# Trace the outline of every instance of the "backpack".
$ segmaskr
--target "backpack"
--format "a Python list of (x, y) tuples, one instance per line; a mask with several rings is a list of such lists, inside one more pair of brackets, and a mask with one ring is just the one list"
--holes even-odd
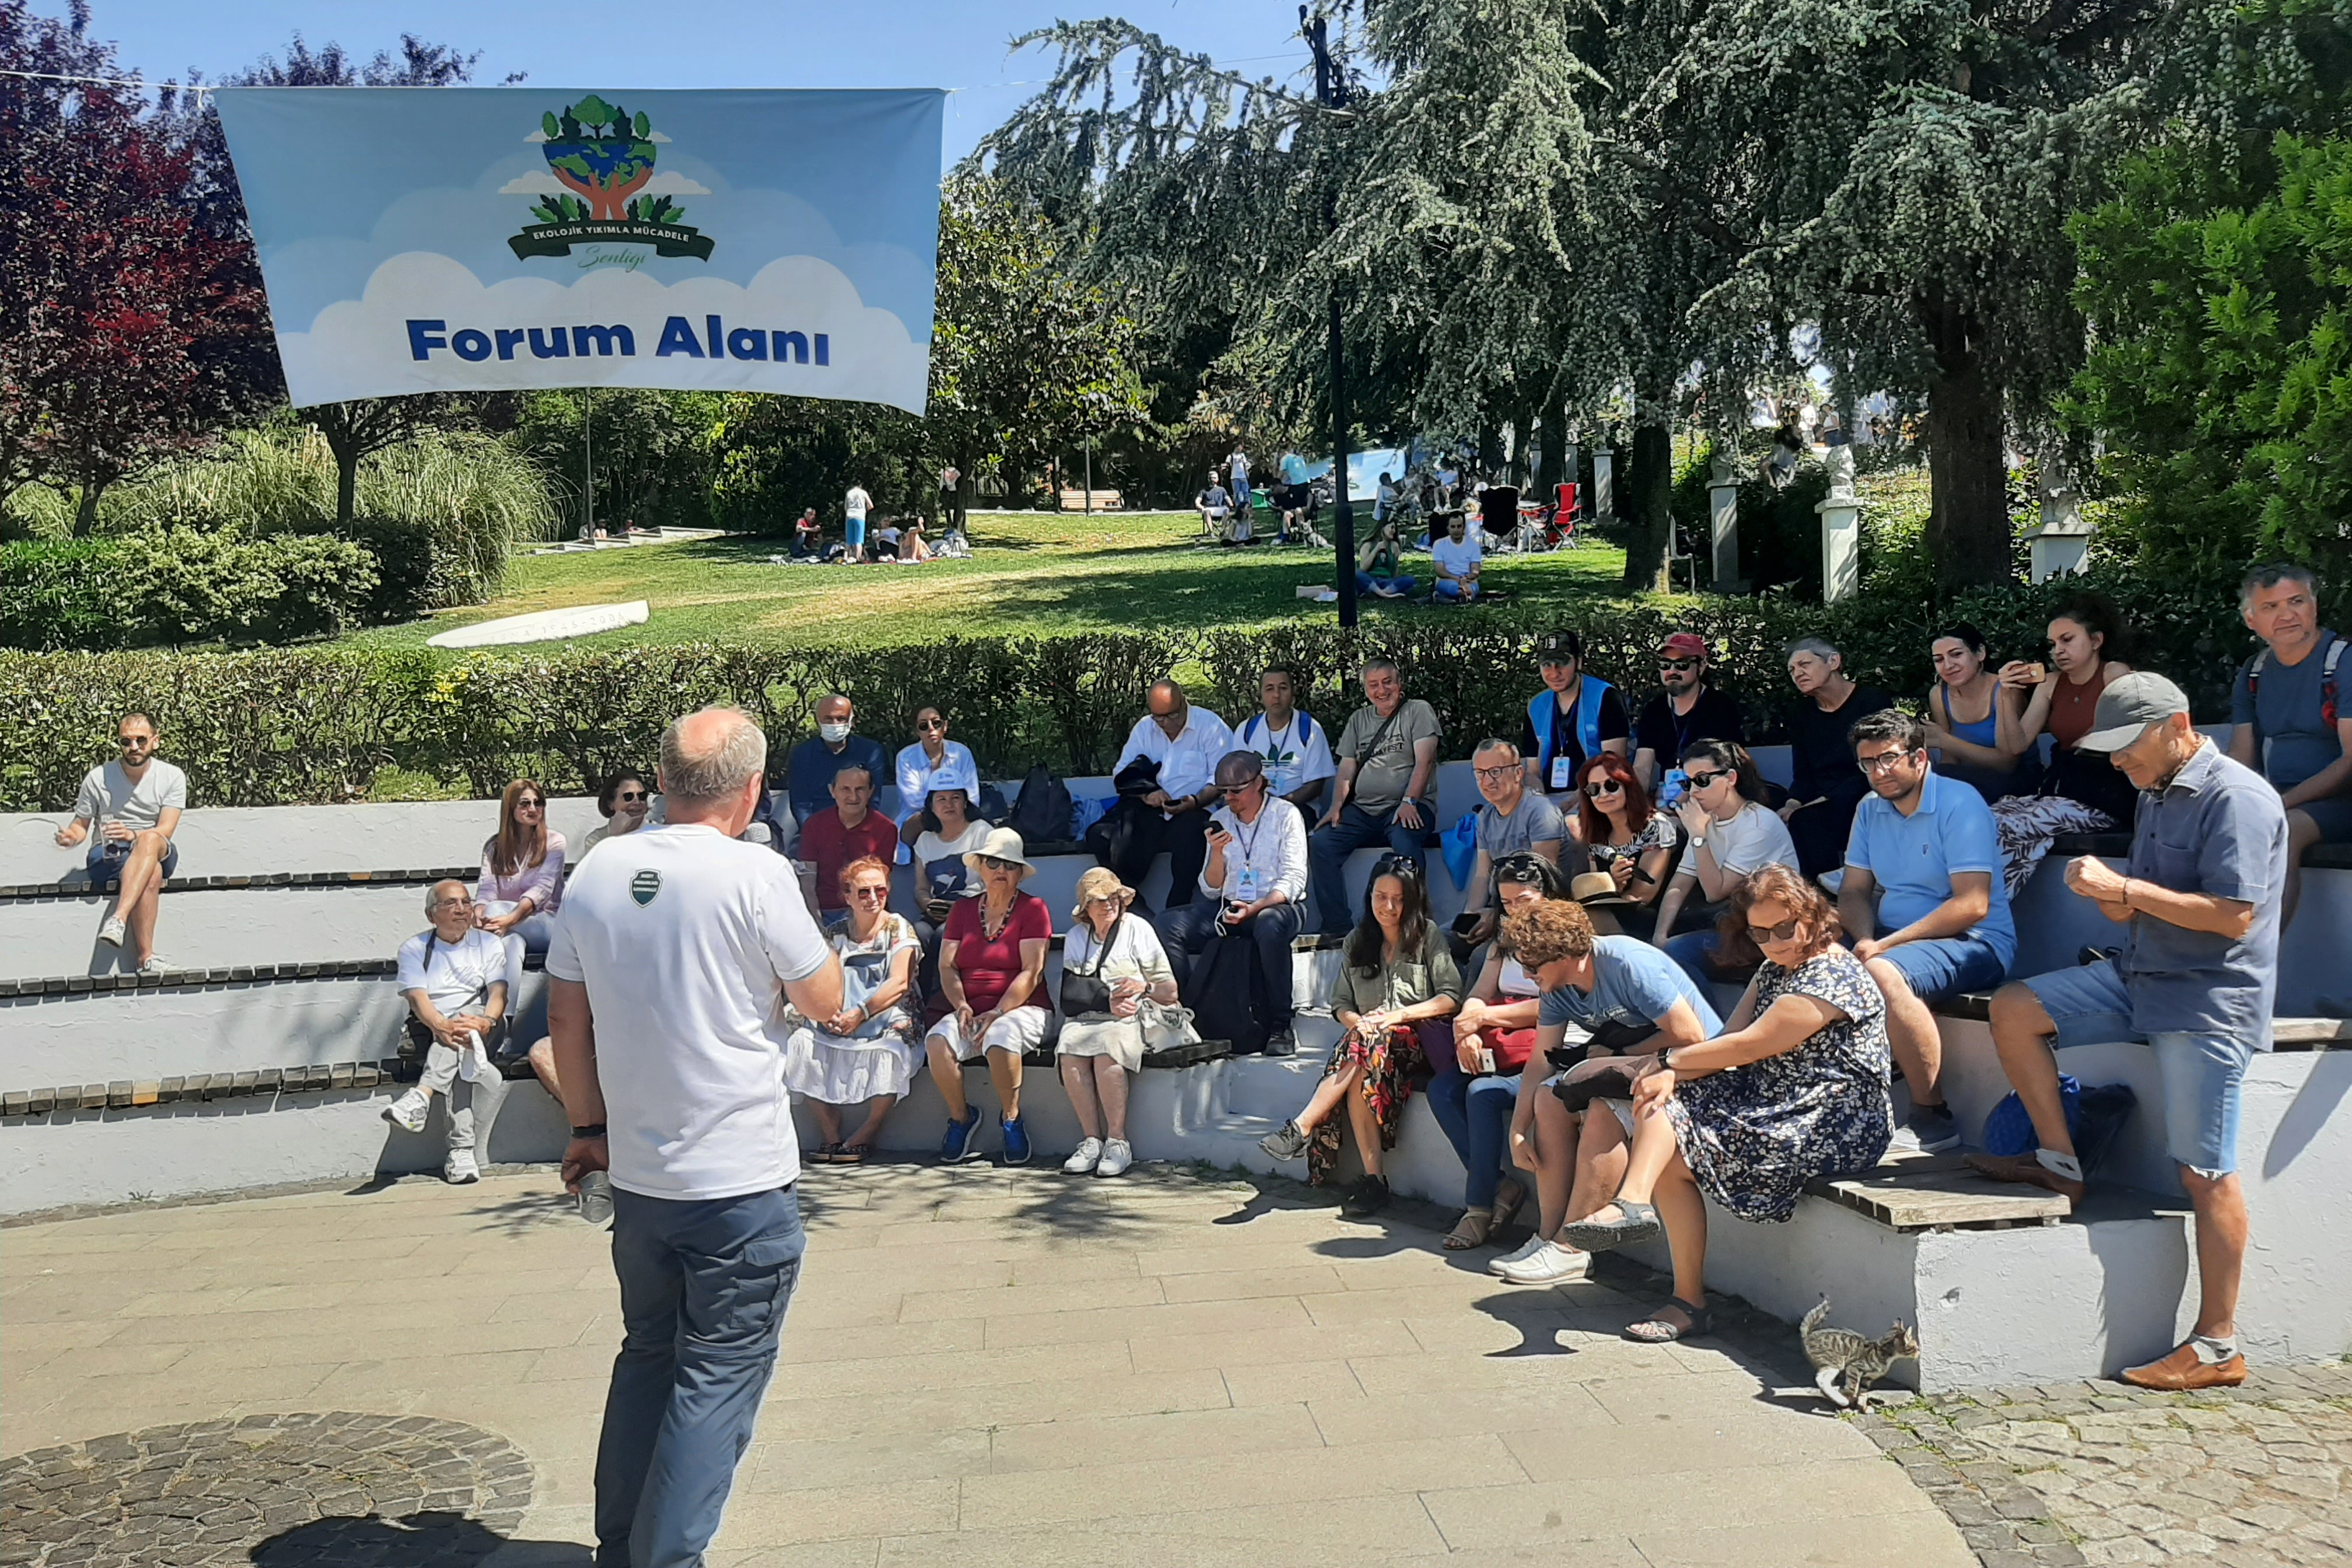
[[(1262, 1054), (1269, 1031), (1265, 1021), (1272, 1010), (1269, 990), (1276, 978), (1263, 973), (1255, 940), (1239, 933), (1219, 934), (1207, 944), (1184, 988), (1186, 1002), (1193, 1008), (1195, 1026), (1204, 1039), (1228, 1042), (1234, 1054)], [(1286, 973), (1279, 981), (1286, 984), (1292, 978)]]
[(1001, 788), (995, 783), (983, 783), (981, 787), (975, 809), (980, 818), (992, 825), (1004, 825), (1012, 813)]
[(1038, 764), (1028, 773), (1013, 805), (1008, 825), (1020, 835), (1025, 846), (1068, 842), (1074, 830), (1075, 816), (1072, 797), (1066, 785), (1052, 776), (1045, 765)]
[[(2337, 667), (2346, 646), (2346, 638), (2337, 636), (2329, 645), (2324, 658), (2321, 678), (2321, 719), (2323, 728), (2331, 728), (2338, 722), (2339, 706)], [(2266, 646), (2253, 656), (2246, 668), (2250, 706), (2257, 701), (2261, 674), (2266, 666), (2270, 650)], [(2259, 715), (2253, 722), (2259, 748), (2260, 742)]]

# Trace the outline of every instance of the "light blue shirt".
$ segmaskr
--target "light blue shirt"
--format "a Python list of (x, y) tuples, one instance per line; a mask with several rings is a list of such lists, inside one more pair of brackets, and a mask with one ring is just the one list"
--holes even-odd
[(1976, 789), (1941, 775), (1928, 768), (1917, 809), (1906, 818), (1891, 802), (1873, 792), (1858, 805), (1844, 863), (1869, 872), (1882, 892), (1877, 917), (1881, 931), (1898, 931), (1923, 918), (1951, 897), (1954, 873), (1979, 872), (1990, 875), (1990, 908), (1973, 931), (1995, 951), (2005, 967), (2015, 958), (2016, 934), (2004, 881), (2002, 860), (1991, 811)]
[(1570, 985), (1544, 993), (1539, 1006), (1538, 1026), (1574, 1024), (1590, 1031), (1604, 1023), (1637, 1024), (1661, 1021), (1678, 999), (1690, 1003), (1706, 1038), (1720, 1034), (1723, 1024), (1705, 994), (1684, 969), (1660, 949), (1627, 935), (1603, 935), (1596, 939), (1594, 951), (1595, 985), (1590, 994)]

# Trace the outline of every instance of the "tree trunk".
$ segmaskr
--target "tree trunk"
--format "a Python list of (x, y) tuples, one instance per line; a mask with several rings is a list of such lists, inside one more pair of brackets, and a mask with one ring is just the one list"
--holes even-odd
[(1618, 513), (1629, 521), (1623, 585), (1634, 592), (1665, 592), (1670, 584), (1667, 562), (1671, 550), (1672, 443), (1664, 400), (1641, 399), (1626, 480), (1630, 506), (1620, 502)]
[(1535, 483), (1538, 492), (1548, 503), (1564, 477), (1562, 469), (1568, 426), (1566, 405), (1561, 401), (1544, 410), (1539, 448), (1539, 463)]
[(2012, 580), (2012, 528), (2007, 508), (2002, 389), (1988, 373), (1979, 341), (1982, 331), (1969, 313), (1932, 294), (1921, 300), (1919, 308), (1928, 333), (1936, 364), (1925, 422), (1931, 481), (1931, 506), (1926, 542), (1935, 562), (1938, 586), (1948, 590)]
[(95, 532), (99, 520), (100, 500), (110, 481), (105, 478), (85, 477), (80, 486), (77, 512), (73, 527), (74, 538), (89, 537)]

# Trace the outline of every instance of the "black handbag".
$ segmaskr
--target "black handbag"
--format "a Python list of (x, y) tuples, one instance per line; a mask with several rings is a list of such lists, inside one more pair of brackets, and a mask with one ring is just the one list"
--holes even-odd
[(1634, 1079), (1628, 1058), (1613, 1057), (1602, 1058), (1595, 1057), (1580, 1063), (1550, 1088), (1555, 1097), (1571, 1112), (1585, 1110), (1594, 1100), (1632, 1098)]
[(1095, 952), (1092, 970), (1083, 971), (1065, 968), (1059, 998), (1064, 1018), (1107, 1016), (1111, 1013), (1111, 988), (1098, 977), (1109, 951), (1118, 938), (1126, 916), (1122, 913)]
[(1547, 1059), (1555, 1069), (1569, 1070), (1588, 1060), (1632, 1055), (1659, 1032), (1653, 1020), (1624, 1021), (1610, 1018), (1592, 1029), (1584, 1042), (1558, 1047), (1547, 1052)]

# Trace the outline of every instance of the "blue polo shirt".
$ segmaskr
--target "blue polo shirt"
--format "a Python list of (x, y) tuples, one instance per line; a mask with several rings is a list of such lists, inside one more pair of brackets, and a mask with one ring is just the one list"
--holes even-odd
[(1924, 917), (1951, 897), (1953, 873), (1990, 873), (1990, 908), (1973, 931), (1996, 952), (2005, 968), (2015, 959), (2016, 932), (2005, 887), (2002, 860), (1992, 815), (1982, 796), (1969, 784), (1945, 777), (1929, 767), (1917, 809), (1907, 817), (1874, 791), (1861, 801), (1853, 824), (1844, 863), (1869, 872), (1883, 892), (1877, 917), (1882, 932), (1900, 930)]
[(2228, 757), (2209, 740), (2160, 792), (2142, 792), (2126, 875), (2178, 891), (2201, 893), (2252, 904), (2255, 920), (2243, 938), (2190, 931), (2142, 913), (2131, 921), (2119, 968), (2132, 999), (2134, 1027), (2142, 1032), (2221, 1033), (2266, 1050), (2276, 984), (2280, 902), (2288, 868), (2286, 816), (2277, 791), (2258, 773)]
[(1575, 1024), (1590, 1031), (1604, 1023), (1633, 1024), (1662, 1020), (1677, 999), (1689, 1002), (1706, 1038), (1720, 1034), (1723, 1025), (1706, 995), (1685, 971), (1660, 949), (1627, 935), (1601, 935), (1594, 949), (1595, 988), (1589, 994), (1570, 986), (1545, 993), (1539, 1004), (1538, 1026)]

